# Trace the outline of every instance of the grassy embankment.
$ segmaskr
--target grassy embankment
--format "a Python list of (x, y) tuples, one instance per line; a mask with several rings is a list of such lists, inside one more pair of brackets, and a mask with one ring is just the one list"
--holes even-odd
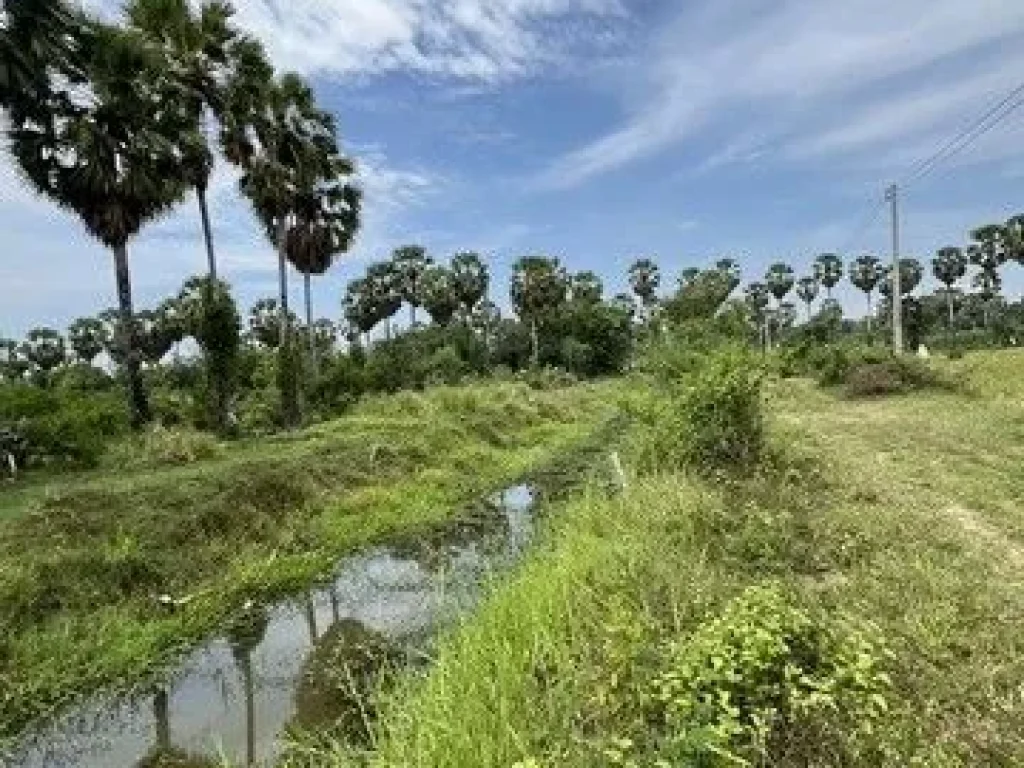
[(409, 677), (384, 699), (376, 753), (364, 757), (338, 749), (313, 761), (318, 765), (454, 766), (885, 765), (1019, 765), (1024, 763), (1024, 407), (1024, 355), (1001, 351), (938, 364), (968, 373), (966, 392), (927, 392), (876, 400), (850, 401), (802, 380), (774, 382), (768, 388), (769, 455), (750, 476), (712, 479), (680, 468), (635, 475), (627, 492), (616, 498), (587, 494), (552, 514), (545, 541), (516, 576), (496, 589), (478, 614), (443, 642), (435, 665), (422, 677)]
[[(385, 396), (362, 403), (348, 416), (292, 434), (217, 447), (208, 459), (170, 467), (142, 447), (118, 451), (120, 465), (66, 478), (43, 477), (3, 489), (0, 501), (0, 738), (94, 687), (138, 682), (218, 626), (248, 599), (270, 599), (322, 576), (339, 556), (365, 545), (439, 524), (460, 514), (466, 501), (541, 466), (583, 439), (608, 413), (600, 385), (536, 392), (521, 384), (494, 384)], [(162, 594), (191, 599), (174, 613), (159, 607), (155, 598)], [(159, 455), (187, 453), (173, 448)]]

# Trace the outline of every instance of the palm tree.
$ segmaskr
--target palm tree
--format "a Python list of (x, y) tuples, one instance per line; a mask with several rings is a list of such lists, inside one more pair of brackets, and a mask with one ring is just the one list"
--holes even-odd
[(102, 321), (96, 318), (86, 317), (75, 321), (68, 327), (68, 344), (80, 362), (91, 365), (94, 360), (109, 344), (108, 330)]
[(1003, 239), (1006, 258), (1017, 262), (1024, 265), (1024, 213), (1008, 219), (1004, 227), (1003, 234)]
[[(289, 74), (260, 83), (257, 77), (249, 74), (228, 88), (223, 132), (226, 154), (244, 168), (240, 185), (243, 193), (250, 201), (278, 255), (280, 330), (281, 334), (278, 369), (283, 421), (288, 426), (295, 426), (300, 419), (297, 378), (292, 348), (292, 331), (288, 306), (287, 258), (288, 232), (299, 216), (309, 221), (309, 211), (320, 209), (321, 189), (354, 171), (351, 162), (339, 156), (333, 118), (316, 106), (311, 90), (297, 75)], [(266, 64), (248, 43), (241, 47), (239, 68), (258, 73)]]
[(79, 15), (75, 14), (66, 0), (0, 0), (0, 108), (8, 108), (18, 101), (24, 106), (49, 100), (53, 95), (51, 88), (53, 84), (52, 73), (58, 72), (64, 77), (80, 83), (83, 75), (85, 59), (84, 49), (88, 44), (92, 27)]
[(37, 328), (29, 331), (23, 348), (26, 357), (39, 374), (39, 380), (44, 386), (48, 385), (51, 372), (65, 363), (66, 359), (66, 349), (65, 340), (58, 331), (50, 328)]
[(810, 319), (812, 311), (812, 305), (819, 293), (819, 284), (816, 278), (812, 277), (805, 277), (798, 280), (796, 286), (796, 292), (799, 299), (805, 304), (808, 318)]
[(532, 363), (535, 367), (539, 364), (539, 326), (543, 320), (549, 317), (563, 305), (566, 300), (568, 285), (568, 275), (557, 259), (538, 256), (523, 257), (514, 264), (510, 289), (510, 299), (520, 317), (531, 327)]
[(421, 277), (419, 289), (421, 293), (422, 305), (430, 316), (433, 322), (442, 326), (448, 325), (462, 303), (456, 292), (454, 275), (450, 270), (442, 266), (430, 266)]
[(632, 290), (639, 300), (646, 316), (649, 307), (654, 303), (661, 280), (660, 268), (650, 259), (644, 258), (633, 263), (629, 270), (629, 282)]
[(832, 290), (842, 279), (844, 272), (844, 265), (842, 260), (838, 255), (831, 253), (823, 253), (816, 258), (814, 264), (814, 274), (819, 283), (825, 288), (827, 298), (832, 299)]
[(682, 271), (679, 278), (679, 285), (684, 288), (689, 285), (701, 275), (701, 269), (694, 267), (690, 267), (683, 270)]
[(965, 276), (967, 265), (967, 258), (962, 249), (957, 247), (946, 247), (937, 251), (936, 256), (932, 262), (933, 276), (944, 285), (947, 298), (948, 316), (948, 325), (951, 330), (954, 324), (954, 295), (953, 286)]
[(762, 348), (767, 348), (768, 344), (767, 325), (767, 317), (766, 313), (770, 303), (771, 294), (766, 284), (755, 282), (749, 284), (745, 291), (744, 301), (756, 325)]
[(378, 322), (376, 311), (371, 301), (371, 293), (367, 278), (363, 278), (349, 282), (342, 300), (343, 315), (351, 327), (361, 334), (368, 335)]
[(402, 295), (400, 287), (400, 278), (395, 269), (393, 262), (381, 262), (371, 265), (367, 271), (367, 278), (364, 286), (368, 292), (368, 301), (373, 310), (375, 319), (374, 325), (382, 321), (386, 322), (386, 335), (390, 340), (391, 334), (391, 320), (401, 307), (402, 301)]
[(571, 276), (569, 286), (569, 295), (572, 301), (591, 304), (601, 303), (603, 291), (603, 284), (598, 275), (589, 270), (576, 273)]
[(850, 265), (849, 278), (852, 284), (865, 294), (867, 302), (867, 320), (869, 333), (871, 328), (872, 318), (872, 294), (878, 287), (884, 276), (885, 272), (878, 258), (870, 254), (863, 254), (855, 259)]
[(464, 313), (467, 318), (474, 308), (487, 296), (490, 278), (488, 269), (478, 254), (474, 252), (460, 252), (453, 256), (450, 267), (450, 274), (453, 282), (452, 287)]
[(1002, 285), (1002, 280), (999, 272), (982, 269), (972, 278), (972, 285), (976, 290), (982, 303), (983, 313), (983, 323), (986, 329), (989, 326), (992, 301), (999, 295)]
[(727, 294), (731, 294), (740, 283), (740, 268), (738, 263), (732, 258), (721, 258), (716, 261), (715, 270), (728, 280), (728, 289)]
[[(905, 258), (900, 260), (900, 288), (902, 296), (908, 296), (917, 288), (923, 278), (924, 271), (919, 261), (912, 258)], [(892, 295), (892, 266), (885, 268), (882, 279), (879, 284), (880, 293), (890, 299)]]
[(25, 109), (16, 104), (10, 111), (12, 150), (25, 176), (40, 192), (79, 215), (88, 231), (113, 251), (121, 323), (127, 330), (122, 336), (132, 424), (137, 428), (150, 419), (150, 410), (141, 375), (135, 331), (127, 244), (144, 225), (170, 209), (183, 198), (186, 188), (179, 171), (179, 162), (193, 126), (175, 107), (176, 84), (166, 78), (164, 62), (136, 32), (98, 24), (94, 29), (96, 42), (88, 62), (90, 98), (73, 100), (65, 93), (53, 93), (44, 104)]
[(229, 76), (230, 52), (237, 35), (229, 23), (234, 10), (224, 0), (206, 0), (194, 11), (187, 0), (130, 0), (125, 10), (129, 23), (163, 48), (173, 72), (184, 87), (179, 91), (180, 109), (192, 118), (194, 142), (187, 146), (181, 164), (184, 176), (196, 194), (207, 254), (209, 277), (217, 280), (217, 267), (207, 197), (214, 161), (206, 131), (209, 119), (223, 115), (223, 91)]
[(406, 245), (396, 249), (392, 256), (392, 262), (397, 280), (397, 288), (402, 300), (409, 304), (410, 312), (410, 328), (416, 325), (416, 309), (423, 304), (420, 284), (424, 274), (433, 262), (423, 247), (415, 245)]

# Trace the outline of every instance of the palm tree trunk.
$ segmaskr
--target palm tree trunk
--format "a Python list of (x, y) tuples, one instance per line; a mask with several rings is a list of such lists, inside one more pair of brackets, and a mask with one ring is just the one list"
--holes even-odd
[(137, 430), (150, 421), (152, 417), (141, 373), (141, 361), (138, 349), (138, 337), (133, 306), (130, 273), (126, 245), (122, 243), (114, 248), (114, 256), (119, 309), (122, 328), (122, 339), (132, 427)]
[(867, 316), (867, 327), (869, 334), (872, 329), (873, 311), (871, 292), (866, 293), (868, 311)]
[(415, 327), (416, 323), (416, 306), (410, 302), (410, 330)]
[(279, 367), (278, 374), (282, 408), (282, 418), (286, 427), (293, 427), (298, 424), (300, 417), (297, 396), (297, 378), (291, 346), (291, 338), (290, 315), (288, 301), (287, 263), (285, 251), (285, 241), (287, 229), (287, 219), (282, 215), (277, 224), (277, 242), (280, 297), (279, 314)]
[(200, 212), (204, 238), (208, 260), (208, 273), (210, 278), (214, 281), (218, 279), (216, 258), (214, 249), (212, 229), (206, 197), (206, 190), (201, 186), (197, 186), (196, 191)]
[(951, 292), (951, 288), (947, 287), (948, 322), (951, 333), (954, 325), (954, 307), (953, 296)]
[(245, 698), (246, 714), (246, 765), (251, 766), (255, 764), (255, 706), (254, 683), (250, 650), (246, 649), (238, 658), (243, 684)]
[(309, 338), (308, 343), (311, 362), (311, 372), (314, 377), (318, 376), (319, 367), (318, 350), (313, 325), (313, 320), (311, 290), (311, 275), (308, 273), (303, 273), (307, 332)]
[(156, 692), (153, 703), (156, 728), (156, 745), (158, 753), (166, 754), (171, 748), (171, 741), (169, 711), (169, 699), (167, 690), (162, 688)]

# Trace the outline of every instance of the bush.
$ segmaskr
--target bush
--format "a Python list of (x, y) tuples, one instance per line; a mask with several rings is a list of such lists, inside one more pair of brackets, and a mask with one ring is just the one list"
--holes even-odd
[(872, 397), (907, 393), (913, 391), (929, 389), (953, 389), (956, 385), (921, 360), (908, 357), (892, 357), (882, 362), (865, 362), (854, 365), (847, 373), (844, 382), (844, 393), (850, 397)]
[(663, 389), (644, 414), (649, 426), (640, 452), (646, 463), (654, 468), (669, 468), (682, 465), (710, 471), (749, 468), (759, 460), (764, 447), (761, 369), (746, 350), (726, 348), (705, 357), (703, 365), (681, 379), (662, 380)]
[(658, 755), (673, 765), (710, 765), (727, 756), (736, 764), (818, 764), (813, 758), (830, 752), (855, 757), (859, 740), (871, 733), (886, 713), (890, 681), (883, 669), (884, 649), (862, 632), (841, 630), (795, 606), (775, 587), (751, 587), (728, 604), (720, 615), (704, 622), (694, 634), (673, 643), (666, 655), (670, 661), (651, 683), (652, 720), (664, 731)]

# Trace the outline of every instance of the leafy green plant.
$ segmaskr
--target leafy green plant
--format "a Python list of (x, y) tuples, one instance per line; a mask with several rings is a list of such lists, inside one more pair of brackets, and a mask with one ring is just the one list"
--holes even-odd
[(846, 753), (885, 716), (890, 680), (884, 669), (885, 649), (867, 633), (824, 622), (797, 606), (777, 587), (751, 586), (725, 606), (721, 614), (702, 623), (692, 635), (674, 640), (668, 651), (669, 664), (652, 682), (649, 692), (650, 719), (664, 729), (659, 754), (673, 765), (772, 764), (785, 757)]

